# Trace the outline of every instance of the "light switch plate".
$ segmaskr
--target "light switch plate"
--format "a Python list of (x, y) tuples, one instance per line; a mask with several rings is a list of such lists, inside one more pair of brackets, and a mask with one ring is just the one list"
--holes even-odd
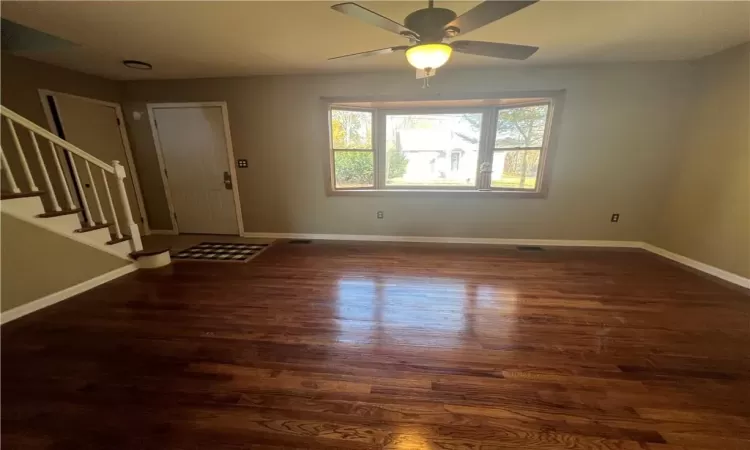
[(247, 159), (238, 159), (237, 162), (237, 166), (240, 168), (246, 168), (248, 167), (248, 163)]

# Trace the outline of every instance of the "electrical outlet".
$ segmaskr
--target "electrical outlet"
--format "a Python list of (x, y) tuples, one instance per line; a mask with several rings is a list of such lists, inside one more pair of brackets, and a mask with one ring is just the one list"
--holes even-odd
[(379, 219), (383, 219), (384, 217), (384, 212), (382, 211), (377, 211), (377, 218)]
[(611, 217), (611, 222), (615, 223), (620, 221), (619, 220), (620, 216), (619, 213), (613, 213)]

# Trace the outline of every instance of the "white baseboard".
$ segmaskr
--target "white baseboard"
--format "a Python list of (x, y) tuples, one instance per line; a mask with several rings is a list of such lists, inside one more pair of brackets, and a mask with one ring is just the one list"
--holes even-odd
[(176, 235), (180, 234), (177, 231), (173, 230), (167, 230), (151, 229), (149, 233), (147, 234), (154, 235)]
[(38, 299), (4, 312), (0, 313), (0, 323), (4, 324), (11, 321), (52, 305), (89, 290), (95, 287), (137, 270), (136, 264), (129, 264), (78, 284)]
[(642, 243), (641, 248), (653, 253), (708, 274), (726, 281), (740, 286), (745, 288), (750, 289), (750, 279), (689, 258), (669, 251), (651, 244), (646, 243)]
[(411, 236), (369, 235), (325, 234), (285, 233), (251, 233), (245, 232), (241, 236), (251, 238), (296, 239), (331, 240), (390, 242), (441, 243), (456, 244), (510, 245), (564, 246), (569, 247), (603, 247), (626, 248), (641, 248), (642, 243), (635, 241), (582, 240), (521, 239), (487, 238), (441, 237)]
[(661, 256), (706, 273), (742, 287), (750, 289), (750, 279), (732, 273), (668, 251), (644, 242), (634, 241), (586, 240), (515, 239), (493, 238), (432, 237), (416, 236), (360, 235), (332, 234), (282, 233), (245, 232), (241, 236), (251, 238), (336, 240), (386, 242), (406, 242), (462, 244), (505, 245), (514, 246), (523, 245), (574, 247), (630, 248), (639, 248)]

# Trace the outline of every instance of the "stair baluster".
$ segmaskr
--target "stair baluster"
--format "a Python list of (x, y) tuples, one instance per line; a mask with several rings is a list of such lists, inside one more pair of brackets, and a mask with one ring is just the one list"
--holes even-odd
[(120, 239), (123, 237), (112, 198), (106, 175), (106, 173), (102, 168), (101, 173), (110, 210), (112, 216), (113, 224), (115, 229), (115, 233), (116, 239)]
[(68, 209), (72, 210), (76, 208), (75, 204), (73, 202), (70, 190), (60, 162), (57, 150), (53, 142), (49, 141), (50, 146), (58, 175), (60, 179)]
[(6, 117), (6, 121), (8, 125), (14, 144), (17, 150), (19, 155), (19, 159), (29, 187), (32, 192), (38, 192), (39, 190), (35, 183), (29, 167), (23, 150), (14, 127), (13, 121)]
[[(82, 204), (83, 213), (86, 218), (88, 226), (94, 226), (95, 224), (88, 203), (85, 192), (82, 189), (81, 193), (80, 200)], [(73, 178), (76, 185), (82, 188), (83, 184), (81, 182), (78, 172), (75, 161), (73, 161), (70, 165), (72, 169)], [(64, 150), (69, 157), (71, 157), (69, 150)]]
[(85, 165), (87, 172), (89, 180), (90, 180), (91, 188), (93, 194), (98, 215), (100, 219), (101, 223), (106, 223), (106, 219), (103, 212), (98, 192), (96, 186), (95, 181), (92, 175), (90, 164), (85, 160)]
[(123, 207), (124, 218), (129, 228), (131, 239), (131, 246), (134, 252), (139, 251), (143, 249), (139, 230), (133, 219), (127, 194), (125, 187), (124, 181), (126, 174), (124, 167), (115, 159), (112, 164), (115, 172), (120, 199)]
[(48, 195), (54, 211), (61, 211), (61, 207), (60, 207), (47, 170), (34, 132), (28, 129), (29, 136), (32, 142), (40, 168), (44, 182), (46, 191)]
[(6, 179), (8, 180), (8, 184), (10, 188), (13, 193), (20, 193), (20, 190), (17, 185), (14, 177), (11, 170), (3, 151), (0, 148), (0, 161), (2, 170), (5, 174)]

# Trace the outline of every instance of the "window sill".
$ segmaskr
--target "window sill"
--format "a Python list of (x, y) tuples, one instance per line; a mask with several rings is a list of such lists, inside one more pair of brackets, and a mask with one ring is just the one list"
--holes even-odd
[(439, 197), (473, 197), (496, 198), (526, 198), (533, 199), (546, 198), (547, 194), (543, 191), (524, 191), (502, 190), (459, 190), (441, 189), (425, 190), (403, 189), (327, 189), (327, 196), (380, 197), (407, 197), (414, 196), (418, 197), (422, 196)]

